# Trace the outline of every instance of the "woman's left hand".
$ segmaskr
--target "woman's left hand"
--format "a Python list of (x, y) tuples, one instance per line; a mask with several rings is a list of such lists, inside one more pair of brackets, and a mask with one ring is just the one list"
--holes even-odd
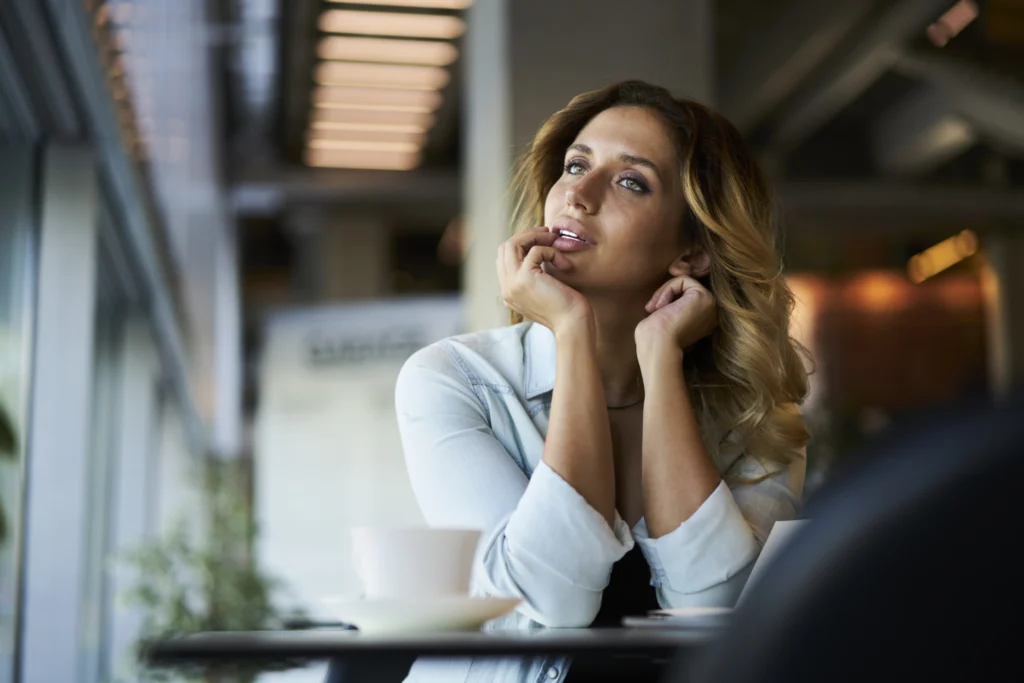
[(683, 275), (670, 280), (657, 289), (645, 307), (649, 314), (634, 330), (638, 353), (641, 357), (645, 354), (668, 348), (676, 349), (681, 352), (712, 332), (719, 322), (716, 302), (710, 291), (693, 278)]

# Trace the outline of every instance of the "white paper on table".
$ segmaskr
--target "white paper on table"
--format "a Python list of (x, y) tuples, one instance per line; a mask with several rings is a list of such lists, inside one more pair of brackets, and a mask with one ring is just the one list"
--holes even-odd
[(772, 560), (788, 542), (796, 532), (810, 520), (792, 520), (788, 521), (776, 521), (757, 560), (737, 601), (738, 606), (749, 592), (750, 587), (756, 582), (766, 566), (770, 565)]

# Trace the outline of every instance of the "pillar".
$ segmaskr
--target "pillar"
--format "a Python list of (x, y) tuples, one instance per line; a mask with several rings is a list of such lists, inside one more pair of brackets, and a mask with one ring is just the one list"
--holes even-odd
[(85, 147), (52, 146), (45, 152), (41, 206), (34, 373), (26, 473), (25, 534), (21, 656), (21, 680), (27, 683), (79, 680), (83, 595), (83, 564), (88, 550), (83, 525), (86, 517), (90, 459), (96, 291), (99, 208), (98, 183), (93, 154)]
[(987, 262), (983, 270), (983, 287), (986, 305), (988, 352), (990, 384), (995, 397), (1005, 396), (1012, 387), (1024, 386), (1024, 271), (1019, 267), (1024, 260), (1024, 236), (1017, 234), (990, 235), (986, 240), (985, 247)]

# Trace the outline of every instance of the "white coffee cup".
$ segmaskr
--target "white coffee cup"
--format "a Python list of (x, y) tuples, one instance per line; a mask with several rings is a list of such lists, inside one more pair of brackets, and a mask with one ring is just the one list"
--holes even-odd
[(481, 534), (480, 530), (406, 527), (393, 528), (362, 526), (351, 529), (353, 560), (356, 572), (363, 585), (365, 597), (371, 599), (383, 599), (464, 596), (469, 594), (471, 573), (477, 545)]

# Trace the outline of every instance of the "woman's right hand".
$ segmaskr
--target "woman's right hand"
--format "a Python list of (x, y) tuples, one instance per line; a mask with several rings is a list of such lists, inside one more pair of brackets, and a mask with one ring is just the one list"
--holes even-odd
[(575, 323), (589, 321), (591, 315), (589, 304), (583, 295), (544, 271), (543, 263), (548, 263), (553, 268), (563, 272), (572, 269), (572, 264), (566, 256), (551, 245), (558, 235), (541, 226), (518, 233), (503, 243), (498, 249), (497, 266), (502, 299), (505, 305), (525, 318), (540, 323), (556, 333)]

